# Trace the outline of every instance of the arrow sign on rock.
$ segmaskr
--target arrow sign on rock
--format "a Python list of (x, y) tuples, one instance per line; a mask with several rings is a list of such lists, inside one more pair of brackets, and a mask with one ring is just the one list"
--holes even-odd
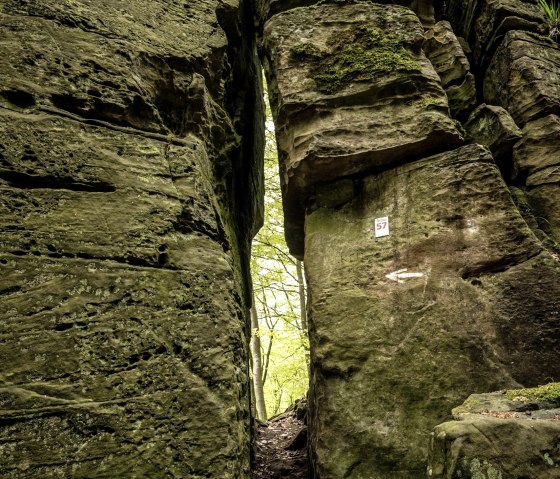
[(408, 278), (418, 278), (423, 276), (423, 273), (409, 273), (408, 274), (407, 269), (400, 269), (402, 270), (395, 271), (385, 276), (389, 279), (395, 281), (399, 283), (404, 283), (405, 281), (404, 280)]

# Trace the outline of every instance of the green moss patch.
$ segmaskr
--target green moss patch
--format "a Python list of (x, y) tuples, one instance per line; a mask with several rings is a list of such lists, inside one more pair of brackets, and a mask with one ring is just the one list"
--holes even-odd
[(306, 43), (299, 44), (291, 48), (290, 51), (293, 57), (300, 59), (321, 59), (327, 54), (311, 42), (304, 42)]
[(292, 48), (292, 54), (300, 58), (306, 58), (314, 63), (311, 74), (316, 83), (318, 91), (328, 94), (333, 94), (352, 82), (363, 82), (372, 80), (378, 73), (404, 71), (420, 71), (420, 65), (414, 53), (407, 49), (402, 39), (396, 35), (384, 32), (378, 29), (362, 25), (331, 36), (327, 43), (330, 49), (330, 53), (324, 52), (314, 45), (309, 43), (300, 44)]
[(521, 397), (554, 403), (556, 404), (560, 404), (560, 381), (555, 383), (551, 383), (534, 388), (515, 390), (511, 390), (506, 393), (506, 397), (511, 400)]

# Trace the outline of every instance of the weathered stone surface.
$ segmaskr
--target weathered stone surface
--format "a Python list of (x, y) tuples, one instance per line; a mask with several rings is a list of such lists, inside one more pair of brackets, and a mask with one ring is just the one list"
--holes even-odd
[[(449, 418), (449, 411), (472, 393), (537, 382), (560, 375), (557, 353), (560, 343), (560, 264), (544, 251), (516, 209), (490, 154), (483, 147), (472, 145), (353, 182), (353, 196), (343, 194), (348, 188), (334, 185), (336, 198), (328, 207), (329, 185), (323, 186), (314, 209), (306, 218), (305, 260), (311, 301), (310, 308), (312, 365), (310, 433), (314, 464), (318, 478), (416, 479), (425, 475), (429, 430)], [(389, 216), (391, 236), (374, 239), (374, 218)], [(417, 275), (391, 279), (398, 271)]]
[(440, 77), (444, 88), (463, 79), (470, 71), (470, 65), (468, 60), (459, 41), (455, 35), (451, 26), (448, 21), (441, 21), (426, 31), (423, 49)]
[(471, 395), (462, 406), (453, 410), (453, 415), (459, 420), (439, 425), (435, 428), (430, 447), (430, 457), (428, 465), (428, 477), (443, 479), (462, 477), (486, 479), (496, 479), (512, 477), (529, 477), (533, 479), (555, 479), (560, 471), (560, 409), (528, 399), (509, 400), (503, 392)]
[[(296, 8), (306, 7), (330, 2), (329, 1), (319, 0), (255, 0), (256, 8), (257, 23), (262, 23), (277, 14), (283, 12)], [(425, 25), (434, 25), (436, 10), (433, 0), (381, 0), (374, 3), (406, 6), (415, 12), (421, 22)], [(362, 0), (351, 0), (346, 3), (358, 3)], [(336, 0), (331, 0), (330, 3), (337, 4), (343, 3)]]
[(249, 474), (249, 407), (246, 311), (249, 305), (248, 242), (260, 221), (262, 174), (256, 162), (262, 154), (262, 104), (252, 31), (245, 21), (251, 14), (244, 2), (211, 0), (188, 2), (9, 0), (0, 5), (0, 297), (0, 476), (5, 479), (62, 477), (121, 478), (247, 478)]
[(522, 135), (521, 131), (517, 126), (509, 114), (504, 108), (497, 106), (482, 104), (471, 114), (468, 120), (464, 125), (468, 135), (468, 139), (474, 142), (488, 147), (501, 168), (502, 172), (506, 170), (511, 170), (512, 153), (514, 144), (521, 139)]
[(555, 115), (550, 115), (527, 124), (523, 130), (523, 138), (515, 146), (513, 157), (515, 164), (515, 169), (513, 179), (522, 178), (528, 186), (537, 186), (548, 183), (558, 183), (560, 171), (560, 118)]
[(524, 30), (544, 34), (546, 30), (543, 13), (536, 2), (521, 0), (448, 0), (447, 5), (447, 11), (452, 24), (458, 35), (464, 37), (473, 48), (473, 54), (477, 64), (485, 64), (491, 59), (496, 46), (506, 32), (513, 30)]
[(526, 187), (527, 200), (531, 207), (540, 229), (546, 233), (555, 243), (560, 244), (560, 210), (558, 206), (560, 202), (560, 118), (555, 115), (550, 115), (527, 124), (523, 130), (523, 139), (516, 144), (513, 157), (514, 161), (513, 178), (521, 185)]
[(265, 26), (266, 67), (278, 140), (288, 243), (293, 254), (303, 254), (303, 217), (306, 200), (315, 184), (407, 161), (460, 144), (462, 138), (449, 116), (447, 100), (436, 73), (422, 51), (423, 28), (415, 14), (410, 10), (400, 6), (358, 3), (346, 5), (323, 5), (297, 9), (275, 15)]
[(518, 126), (523, 127), (527, 122), (552, 113), (557, 114), (560, 110), (560, 48), (553, 42), (546, 38), (519, 32), (508, 32), (495, 54), (486, 74), (484, 82), (484, 98), (487, 103), (502, 106), (509, 111)]
[(445, 89), (448, 97), (450, 110), (453, 116), (462, 120), (466, 119), (468, 115), (477, 105), (475, 78), (473, 74), (468, 73), (461, 84), (452, 85)]
[(441, 21), (426, 31), (423, 49), (440, 77), (449, 100), (450, 109), (453, 116), (461, 119), (465, 118), (472, 109), (476, 107), (477, 102), (475, 81), (475, 77), (470, 71), (470, 65), (465, 53), (459, 41), (453, 31), (448, 21)]

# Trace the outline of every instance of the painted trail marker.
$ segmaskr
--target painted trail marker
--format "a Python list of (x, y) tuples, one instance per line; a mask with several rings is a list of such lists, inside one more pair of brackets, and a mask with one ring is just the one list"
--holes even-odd
[(382, 237), (389, 236), (389, 218), (387, 217), (382, 217), (380, 218), (376, 218), (375, 221), (375, 237), (377, 238)]
[(409, 273), (408, 274), (407, 269), (400, 269), (402, 270), (395, 271), (387, 275), (386, 274), (386, 278), (399, 283), (404, 283), (405, 279), (418, 278), (423, 277), (423, 273)]

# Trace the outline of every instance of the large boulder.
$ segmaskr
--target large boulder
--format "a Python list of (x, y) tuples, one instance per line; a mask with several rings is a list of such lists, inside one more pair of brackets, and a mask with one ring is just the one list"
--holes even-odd
[[(417, 479), (425, 474), (429, 432), (438, 424), (450, 418), (449, 411), (472, 393), (531, 384), (560, 376), (557, 352), (560, 345), (560, 264), (544, 250), (518, 212), (489, 152), (481, 146), (471, 145), (361, 179), (345, 180), (321, 187), (315, 197), (314, 210), (306, 216), (305, 262), (309, 286), (312, 365), (310, 412), (310, 441), (317, 478)], [(375, 218), (388, 217), (390, 236), (375, 237)]]
[(271, 102), (276, 125), (284, 203), (287, 239), (292, 253), (300, 257), (303, 253), (303, 219), (307, 200), (316, 184), (345, 176), (360, 174), (424, 156), (429, 152), (440, 151), (461, 143), (462, 137), (450, 117), (448, 103), (437, 74), (421, 49), (424, 40), (422, 24), (410, 9), (398, 6), (358, 3), (339, 5), (325, 4), (299, 8), (275, 15), (266, 24), (264, 34), (266, 56), (265, 67), (269, 84)]
[(517, 124), (522, 127), (529, 121), (554, 113), (558, 114), (560, 110), (560, 49), (556, 43), (546, 37), (515, 31), (506, 34), (487, 70), (484, 82), (484, 96), (486, 103), (503, 106), (511, 115)]
[(0, 476), (5, 479), (58, 477), (125, 478), (201, 477), (249, 478), (249, 403), (246, 314), (250, 296), (247, 253), (250, 238), (259, 221), (260, 160), (262, 112), (254, 52), (244, 3), (212, 0), (187, 4), (163, 1), (5, 1), (0, 5), (0, 280), (0, 364)]
[(512, 477), (529, 477), (533, 479), (555, 479), (560, 472), (560, 398), (553, 402), (531, 397), (537, 391), (545, 391), (544, 396), (550, 398), (560, 392), (560, 384), (556, 383), (534, 389), (470, 395), (463, 405), (453, 410), (454, 421), (447, 422), (437, 426), (434, 430), (430, 446), (430, 457), (428, 465), (428, 479), (446, 479), (454, 477), (461, 477), (487, 479), (498, 479)]

